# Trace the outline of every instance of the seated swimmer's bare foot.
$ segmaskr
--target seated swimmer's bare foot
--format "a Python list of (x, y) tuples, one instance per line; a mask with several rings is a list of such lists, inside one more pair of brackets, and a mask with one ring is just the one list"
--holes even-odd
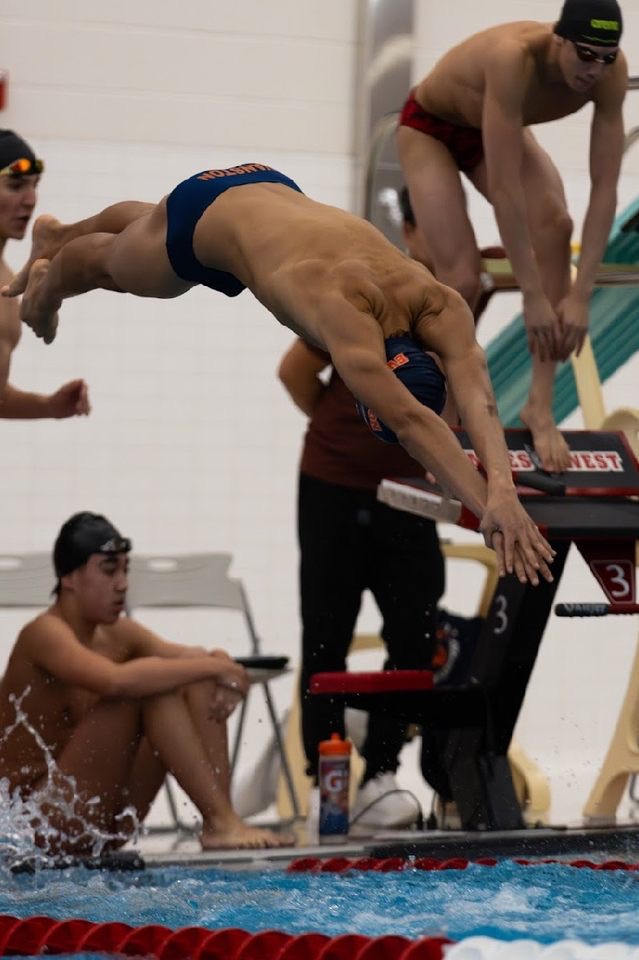
[(295, 837), (290, 834), (279, 833), (268, 829), (255, 827), (245, 823), (239, 818), (234, 817), (227, 822), (205, 827), (200, 834), (200, 841), (203, 850), (254, 849), (262, 849), (282, 847), (295, 845)]
[(45, 214), (38, 217), (35, 222), (32, 233), (32, 246), (28, 261), (6, 286), (2, 287), (2, 296), (15, 297), (25, 292), (31, 269), (36, 260), (43, 259), (51, 260), (65, 242), (65, 230), (63, 225), (52, 215)]
[(48, 345), (52, 342), (56, 334), (58, 323), (57, 309), (61, 306), (61, 301), (52, 303), (46, 295), (45, 283), (50, 264), (50, 260), (42, 259), (34, 262), (30, 270), (26, 289), (20, 305), (20, 319), (33, 330), (37, 337), (42, 338)]
[(549, 473), (563, 473), (570, 465), (570, 449), (550, 414), (536, 415), (529, 407), (525, 407), (520, 414), (521, 422), (531, 431), (534, 448), (540, 459), (543, 470)]

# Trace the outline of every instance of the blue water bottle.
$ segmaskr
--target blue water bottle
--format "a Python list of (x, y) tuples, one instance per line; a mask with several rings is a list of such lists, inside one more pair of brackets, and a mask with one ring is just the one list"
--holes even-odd
[(349, 826), (349, 792), (351, 741), (342, 739), (338, 733), (333, 733), (330, 739), (320, 742), (318, 776), (320, 797), (319, 820), (319, 843), (344, 842), (347, 838)]

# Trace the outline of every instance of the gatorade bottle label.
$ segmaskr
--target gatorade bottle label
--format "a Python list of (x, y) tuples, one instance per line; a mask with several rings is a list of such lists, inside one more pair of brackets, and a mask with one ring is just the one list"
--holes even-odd
[(341, 756), (322, 756), (319, 762), (319, 779), (320, 801), (319, 830), (320, 840), (324, 837), (329, 838), (344, 837), (348, 834), (349, 820), (349, 780), (350, 758)]

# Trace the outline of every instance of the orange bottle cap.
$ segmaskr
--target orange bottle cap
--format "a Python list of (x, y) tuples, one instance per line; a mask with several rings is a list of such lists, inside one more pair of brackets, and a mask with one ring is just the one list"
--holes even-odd
[(322, 755), (350, 755), (351, 751), (352, 745), (350, 740), (343, 740), (338, 733), (332, 733), (330, 740), (320, 742), (319, 747), (319, 753)]

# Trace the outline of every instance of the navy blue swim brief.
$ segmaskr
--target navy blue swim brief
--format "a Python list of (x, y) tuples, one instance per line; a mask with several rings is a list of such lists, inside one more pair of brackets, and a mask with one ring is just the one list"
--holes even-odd
[(193, 237), (196, 225), (205, 211), (222, 193), (233, 187), (262, 182), (281, 183), (299, 192), (303, 192), (295, 182), (276, 170), (261, 163), (247, 163), (225, 169), (203, 171), (180, 183), (167, 197), (167, 221), (166, 248), (170, 263), (177, 276), (188, 282), (201, 284), (223, 293), (230, 297), (236, 296), (245, 289), (245, 285), (230, 273), (203, 266), (196, 258), (193, 248)]

